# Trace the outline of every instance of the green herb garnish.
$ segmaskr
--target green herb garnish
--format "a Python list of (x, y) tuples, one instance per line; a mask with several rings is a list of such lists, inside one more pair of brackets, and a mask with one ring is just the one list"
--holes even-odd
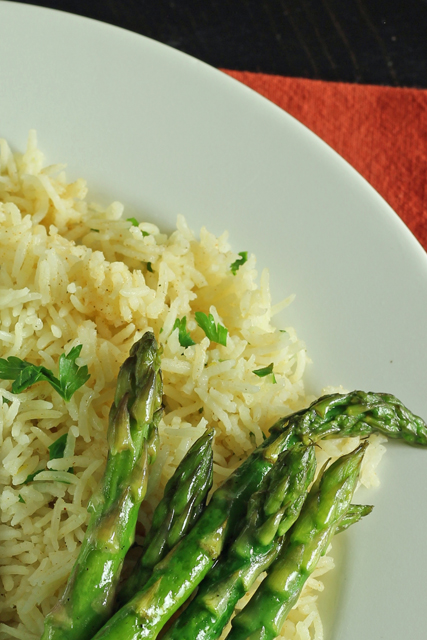
[(152, 273), (154, 273), (153, 269), (152, 268), (152, 263), (150, 262), (145, 263), (147, 264), (147, 270)]
[(63, 458), (68, 436), (68, 434), (64, 434), (61, 436), (48, 447), (49, 451), (49, 460)]
[(22, 484), (28, 484), (28, 483), (33, 481), (36, 476), (44, 470), (45, 469), (40, 469), (28, 475), (27, 477)]
[(226, 346), (227, 335), (229, 330), (219, 323), (216, 325), (213, 315), (209, 313), (208, 317), (204, 312), (195, 312), (195, 318), (197, 323), (203, 330), (208, 338), (213, 342)]
[(273, 371), (273, 363), (271, 363), (267, 366), (253, 371), (254, 374), (260, 377), (265, 377), (271, 374), (273, 383), (276, 384), (276, 380)]
[[(64, 434), (61, 436), (48, 447), (49, 451), (49, 458), (50, 460), (62, 458), (64, 457), (64, 453), (68, 438), (68, 434)], [(74, 470), (71, 466), (66, 472), (74, 474)]]
[(75, 362), (81, 351), (82, 344), (72, 348), (67, 355), (61, 354), (59, 359), (58, 374), (58, 378), (55, 377), (51, 370), (43, 366), (37, 366), (12, 355), (6, 359), (0, 358), (0, 379), (13, 380), (12, 388), (12, 392), (16, 394), (23, 392), (27, 388), (40, 381), (47, 381), (59, 394), (67, 403), (71, 398), (75, 391), (85, 384), (90, 377), (87, 366), (78, 367)]
[(19, 501), (20, 503), (24, 503), (24, 504), (26, 503), (22, 496), (21, 495), (20, 493), (18, 496), (19, 497)]
[(237, 254), (241, 257), (238, 259), (230, 265), (230, 270), (234, 276), (237, 272), (240, 267), (241, 266), (247, 262), (248, 258), (247, 251), (243, 251), (245, 252), (240, 252)]
[(177, 317), (173, 326), (174, 331), (177, 327), (179, 332), (178, 337), (179, 335), (179, 341), (180, 345), (186, 348), (195, 344), (186, 328), (186, 322), (187, 320), (185, 315), (180, 321)]
[[(131, 218), (127, 218), (126, 221), (130, 222), (132, 226), (139, 227), (140, 222), (134, 217), (129, 217)], [(149, 236), (150, 234), (147, 232), (143, 230), (141, 230), (142, 236), (145, 237)]]
[[(49, 460), (59, 459), (64, 457), (64, 453), (67, 442), (68, 434), (63, 434), (48, 447), (49, 453)], [(26, 479), (22, 484), (27, 484), (32, 481), (33, 481), (36, 476), (45, 469), (39, 469), (33, 473), (28, 475)], [(66, 472), (74, 474), (74, 470), (71, 466)], [(65, 481), (61, 480), (57, 482), (61, 482), (65, 484), (70, 484)]]
[[(131, 218), (127, 218), (126, 221), (130, 222), (132, 226), (139, 227), (139, 221), (134, 217), (129, 217)], [(141, 230), (142, 236), (145, 237), (149, 236), (150, 234), (147, 232), (143, 230)]]
[(138, 219), (137, 221), (135, 217), (129, 217), (131, 218), (127, 218), (126, 221), (130, 222), (132, 226), (138, 227), (139, 225)]

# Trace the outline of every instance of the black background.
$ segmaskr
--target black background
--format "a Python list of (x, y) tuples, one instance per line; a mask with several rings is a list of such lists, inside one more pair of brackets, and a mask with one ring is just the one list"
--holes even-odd
[(90, 17), (135, 31), (188, 53), (216, 67), (269, 73), (297, 77), (407, 87), (427, 87), (427, 0), (98, 0), (38, 0), (30, 3), (58, 9)]

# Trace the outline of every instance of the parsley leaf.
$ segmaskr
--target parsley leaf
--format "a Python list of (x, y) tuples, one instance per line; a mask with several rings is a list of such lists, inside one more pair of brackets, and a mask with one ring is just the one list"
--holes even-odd
[(61, 354), (59, 361), (59, 379), (62, 393), (58, 391), (66, 401), (70, 400), (75, 391), (85, 384), (90, 377), (87, 366), (78, 367), (75, 362), (82, 349), (82, 345), (74, 346), (67, 355)]
[(131, 225), (136, 227), (140, 226), (139, 225), (138, 219), (137, 221), (135, 217), (129, 217), (131, 218), (127, 218), (126, 221), (131, 222)]
[(24, 504), (26, 503), (22, 496), (20, 495), (22, 494), (18, 494), (19, 501), (20, 503), (24, 503)]
[(57, 459), (59, 458), (63, 458), (68, 436), (68, 434), (64, 434), (61, 436), (48, 447), (49, 451), (49, 460)]
[[(67, 432), (61, 436), (48, 447), (49, 451), (49, 460), (63, 458), (68, 436)], [(45, 469), (40, 469), (28, 475), (23, 484), (27, 484), (33, 481), (36, 476)], [(71, 466), (66, 472), (74, 474), (74, 470)], [(69, 483), (63, 480), (58, 481), (68, 485)]]
[[(127, 218), (126, 221), (130, 222), (132, 226), (139, 227), (139, 221), (134, 217), (129, 217), (131, 218)], [(143, 230), (141, 230), (142, 236), (145, 237), (149, 236), (150, 234), (147, 232)]]
[(152, 263), (150, 262), (145, 263), (147, 264), (147, 270), (152, 273), (154, 273), (152, 266)]
[(33, 481), (35, 477), (36, 476), (44, 470), (42, 469), (40, 469), (28, 475), (27, 477), (22, 484), (28, 484), (28, 483)]
[(247, 250), (243, 252), (239, 252), (239, 254), (237, 254), (241, 257), (238, 259), (230, 265), (230, 270), (234, 276), (237, 272), (240, 267), (241, 266), (247, 262), (248, 258)]
[(180, 345), (186, 348), (195, 344), (186, 328), (186, 322), (187, 320), (185, 315), (180, 321), (177, 317), (173, 326), (174, 331), (177, 327), (179, 331), (179, 341)]
[(254, 374), (260, 377), (265, 377), (269, 375), (270, 374), (272, 374), (272, 378), (273, 384), (276, 384), (276, 380), (273, 371), (273, 363), (271, 363), (267, 366), (253, 371)]
[(219, 323), (216, 326), (214, 318), (211, 313), (207, 316), (204, 312), (195, 312), (195, 318), (197, 323), (203, 330), (208, 338), (213, 342), (226, 346), (227, 337), (228, 331), (224, 326)]
[[(67, 442), (68, 434), (66, 433), (61, 436), (48, 447), (49, 451), (49, 458), (50, 460), (62, 458), (64, 457), (64, 453)], [(66, 472), (74, 474), (74, 470), (71, 466)]]
[(13, 380), (12, 389), (12, 393), (19, 394), (30, 386), (40, 381), (47, 381), (61, 396), (65, 401), (69, 401), (76, 390), (80, 388), (90, 377), (87, 366), (78, 367), (75, 362), (81, 351), (82, 344), (72, 348), (67, 355), (61, 354), (59, 361), (58, 371), (59, 378), (55, 377), (52, 371), (43, 366), (37, 366), (12, 355), (6, 359), (0, 358), (0, 379)]

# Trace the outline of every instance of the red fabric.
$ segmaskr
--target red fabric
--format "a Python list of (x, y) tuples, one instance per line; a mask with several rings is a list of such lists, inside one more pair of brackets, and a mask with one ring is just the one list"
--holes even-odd
[(427, 250), (427, 90), (408, 89), (315, 81), (262, 74), (224, 70), (230, 75), (252, 88), (285, 110), (317, 134), (353, 166), (384, 198), (399, 215)]

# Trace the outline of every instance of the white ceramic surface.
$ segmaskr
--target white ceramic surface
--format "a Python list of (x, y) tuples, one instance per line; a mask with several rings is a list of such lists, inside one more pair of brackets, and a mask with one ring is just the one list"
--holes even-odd
[[(164, 229), (172, 229), (177, 213), (184, 213), (195, 230), (204, 224), (217, 234), (228, 228), (235, 251), (248, 250), (257, 253), (259, 266), (270, 266), (275, 302), (295, 291), (297, 299), (279, 321), (293, 324), (306, 342), (313, 362), (307, 378), (310, 389), (317, 393), (324, 384), (393, 392), (414, 411), (427, 418), (425, 371), (427, 356), (427, 260), (424, 251), (391, 209), (356, 172), (319, 139), (286, 114), (250, 90), (199, 61), (143, 37), (87, 19), (30, 6), (0, 1), (0, 137), (6, 137), (16, 149), (23, 149), (29, 128), (37, 129), (40, 145), (50, 162), (67, 161), (70, 177), (87, 177), (93, 198), (117, 199), (127, 203), (129, 214), (155, 221)], [(427, 452), (391, 443), (380, 470), (382, 486), (368, 495), (358, 493), (358, 499), (375, 503), (375, 511), (366, 521), (343, 535), (337, 547), (338, 571), (329, 577), (330, 596), (322, 596), (321, 605), (326, 624), (326, 640), (426, 640), (427, 628), (425, 617), (427, 557), (425, 534), (427, 527)]]

